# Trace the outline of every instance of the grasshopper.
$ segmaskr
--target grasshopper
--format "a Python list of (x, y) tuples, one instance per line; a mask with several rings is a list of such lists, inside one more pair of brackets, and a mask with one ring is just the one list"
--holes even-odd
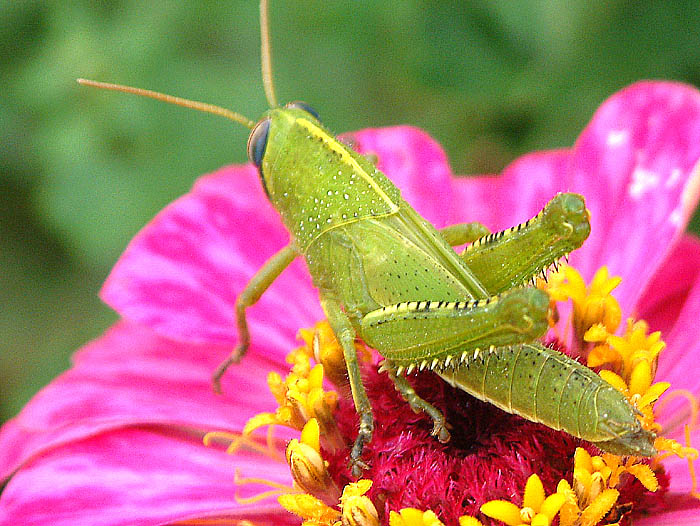
[[(362, 382), (354, 342), (358, 337), (385, 357), (381, 366), (413, 409), (427, 413), (434, 422), (432, 434), (445, 443), (450, 437), (444, 414), (415, 393), (405, 375), (428, 368), (452, 384), (507, 411), (570, 433), (617, 454), (654, 455), (653, 434), (643, 429), (626, 399), (590, 369), (537, 341), (547, 330), (548, 295), (529, 284), (532, 278), (584, 243), (590, 232), (589, 217), (582, 195), (567, 193), (556, 195), (537, 216), (508, 230), (492, 233), (479, 223), (456, 224), (438, 231), (401, 198), (400, 191), (371, 161), (337, 139), (322, 125), (316, 112), (300, 101), (279, 107), (274, 92), (269, 44), (266, 0), (261, 0), (262, 65), (264, 89), (270, 108), (256, 123), (230, 110), (136, 88), (79, 79), (79, 83), (142, 95), (224, 116), (251, 128), (247, 147), (249, 159), (257, 168), (266, 194), (291, 235), (291, 241), (260, 268), (237, 298), (236, 309), (239, 343), (214, 375), (215, 389), (228, 366), (241, 360), (251, 342), (245, 313), (295, 258), (303, 256), (319, 294), (320, 302), (344, 354), (354, 403), (359, 416), (359, 431), (349, 457), (356, 477), (365, 466), (361, 459), (363, 448), (373, 437), (373, 412)], [(459, 254), (451, 247), (471, 244)]]

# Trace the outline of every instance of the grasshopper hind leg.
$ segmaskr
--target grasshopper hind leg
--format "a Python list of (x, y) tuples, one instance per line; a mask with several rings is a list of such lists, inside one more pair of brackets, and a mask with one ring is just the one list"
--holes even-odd
[(433, 420), (433, 428), (431, 435), (436, 437), (442, 443), (447, 443), (450, 439), (450, 435), (445, 417), (443, 413), (418, 395), (404, 376), (397, 374), (396, 369), (387, 359), (382, 364), (381, 370), (386, 371), (389, 377), (393, 382), (396, 389), (410, 406), (415, 413), (425, 412)]

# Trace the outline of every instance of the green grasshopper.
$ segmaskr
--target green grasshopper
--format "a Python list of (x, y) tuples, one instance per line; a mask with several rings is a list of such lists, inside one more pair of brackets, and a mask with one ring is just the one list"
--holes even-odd
[[(444, 415), (416, 394), (404, 375), (430, 369), (452, 384), (507, 411), (570, 433), (617, 454), (654, 455), (653, 434), (643, 429), (626, 399), (587, 367), (537, 342), (547, 329), (548, 294), (528, 285), (532, 278), (581, 245), (590, 233), (589, 216), (582, 196), (568, 193), (556, 195), (536, 217), (503, 232), (491, 233), (479, 223), (457, 224), (438, 231), (402, 199), (399, 191), (373, 162), (334, 137), (321, 123), (316, 112), (303, 102), (278, 106), (273, 87), (266, 0), (261, 0), (262, 66), (265, 91), (270, 108), (256, 124), (241, 115), (222, 108), (139, 89), (79, 79), (80, 83), (147, 96), (224, 116), (252, 128), (248, 142), (248, 158), (257, 167), (265, 193), (280, 215), (293, 240), (265, 263), (239, 295), (235, 306), (240, 343), (214, 374), (215, 389), (228, 366), (239, 361), (251, 343), (245, 313), (295, 258), (304, 257), (320, 297), (321, 305), (344, 353), (354, 403), (359, 416), (359, 433), (349, 456), (356, 476), (361, 474), (363, 446), (372, 439), (373, 413), (362, 382), (354, 342), (358, 337), (385, 357), (382, 366), (413, 410), (426, 412), (434, 421), (433, 434), (443, 443), (450, 439)], [(460, 255), (451, 247), (470, 243)]]

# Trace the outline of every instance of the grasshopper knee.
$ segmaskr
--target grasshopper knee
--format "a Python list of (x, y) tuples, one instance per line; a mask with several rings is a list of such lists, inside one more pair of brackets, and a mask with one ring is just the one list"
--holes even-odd
[(528, 335), (530, 339), (534, 339), (542, 335), (547, 329), (547, 314), (549, 306), (549, 297), (545, 292), (534, 288), (521, 288), (502, 295), (499, 300), (500, 304), (498, 319), (505, 325), (512, 327), (514, 331)]

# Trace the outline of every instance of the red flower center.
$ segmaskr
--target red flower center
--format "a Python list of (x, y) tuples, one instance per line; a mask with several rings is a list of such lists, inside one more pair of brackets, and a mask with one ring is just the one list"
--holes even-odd
[[(417, 392), (444, 413), (451, 427), (451, 440), (443, 445), (430, 435), (433, 423), (425, 414), (415, 414), (394, 389), (390, 379), (368, 364), (364, 372), (364, 381), (374, 410), (375, 428), (373, 439), (364, 451), (363, 458), (370, 466), (364, 477), (374, 482), (368, 494), (382, 516), (388, 517), (389, 511), (408, 507), (433, 511), (446, 524), (458, 524), (458, 518), (463, 515), (479, 516), (485, 524), (498, 524), (479, 513), (480, 506), (489, 500), (500, 499), (517, 502), (530, 475), (538, 474), (548, 494), (555, 492), (558, 481), (572, 478), (574, 451), (578, 446), (598, 455), (595, 447), (567, 434), (504, 412), (461, 391), (451, 387), (434, 374), (426, 372), (412, 376), (411, 380)], [(663, 507), (663, 496), (668, 488), (668, 478), (661, 467), (656, 473), (660, 486), (655, 493), (648, 492), (635, 477), (626, 476), (617, 489), (621, 492), (617, 505), (620, 514), (628, 517), (656, 511)], [(336, 416), (338, 425), (348, 444), (352, 444), (356, 434), (357, 418), (351, 397), (347, 396), (341, 399)], [(333, 453), (323, 451), (323, 457), (328, 460), (330, 475), (339, 487), (352, 481), (348, 463), (348, 450), (340, 450)]]

